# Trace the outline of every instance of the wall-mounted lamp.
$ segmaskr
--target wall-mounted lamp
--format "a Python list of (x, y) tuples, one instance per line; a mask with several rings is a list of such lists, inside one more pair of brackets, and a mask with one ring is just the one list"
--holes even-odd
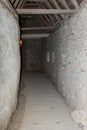
[(23, 41), (21, 39), (19, 43), (20, 47), (24, 46), (23, 45)]

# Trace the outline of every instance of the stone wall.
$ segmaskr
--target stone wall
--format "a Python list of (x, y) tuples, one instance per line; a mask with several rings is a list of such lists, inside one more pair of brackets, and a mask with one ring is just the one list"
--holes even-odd
[[(48, 76), (49, 76), (50, 80), (51, 79), (55, 86), (57, 86), (58, 74), (58, 52), (59, 54), (58, 49), (58, 43), (56, 38), (58, 37), (55, 37), (55, 34), (52, 34), (50, 37), (43, 40), (42, 41), (43, 58), (42, 62), (43, 60), (43, 65), (45, 66), (43, 66), (45, 74)], [(52, 59), (52, 55), (54, 54), (54, 59)]]
[(19, 42), (19, 30), (18, 21), (18, 17), (14, 10), (8, 1), (9, 0), (0, 0), (0, 130), (6, 130), (6, 129), (11, 118), (12, 114), (14, 111), (16, 107), (17, 101), (17, 97), (19, 84), (20, 72), (20, 59)]
[(34, 72), (41, 72), (42, 70), (42, 59), (41, 61), (42, 56), (42, 52), (41, 49), (42, 51), (41, 44), (41, 40), (35, 39), (36, 40), (29, 39), (25, 39), (27, 40), (23, 40), (22, 57), (23, 55), (23, 68), (25, 71)]
[(46, 73), (50, 78), (56, 86), (58, 90), (65, 98), (68, 104), (75, 110), (79, 111), (79, 110), (83, 111), (87, 111), (87, 1), (84, 1), (81, 6), (81, 7), (73, 16), (63, 23), (62, 23), (60, 27), (59, 27), (52, 33), (50, 37), (42, 41), (45, 45), (45, 48), (43, 45), (44, 53), (44, 69)]

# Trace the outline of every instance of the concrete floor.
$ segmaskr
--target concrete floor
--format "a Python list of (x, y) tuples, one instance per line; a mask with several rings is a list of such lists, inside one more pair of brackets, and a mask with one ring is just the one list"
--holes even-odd
[(26, 102), (25, 113), (24, 117), (23, 122), (21, 125), (20, 130), (81, 130), (72, 120), (70, 114), (70, 109), (66, 104), (59, 94), (57, 92), (49, 79), (44, 76), (43, 74), (37, 73), (33, 73), (29, 74), (27, 73), (25, 74), (24, 75), (24, 80), (26, 88)]

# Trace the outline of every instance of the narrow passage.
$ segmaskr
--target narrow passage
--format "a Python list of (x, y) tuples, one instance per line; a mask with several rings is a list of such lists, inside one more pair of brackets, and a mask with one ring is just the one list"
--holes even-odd
[(24, 76), (23, 76), (26, 88), (25, 87), (26, 95), (26, 104), (25, 113), (24, 117), (23, 122), (21, 125), (20, 130), (81, 130), (72, 120), (70, 114), (70, 109), (67, 105), (63, 99), (58, 93), (49, 79), (44, 76), (43, 74), (37, 73), (25, 73)]

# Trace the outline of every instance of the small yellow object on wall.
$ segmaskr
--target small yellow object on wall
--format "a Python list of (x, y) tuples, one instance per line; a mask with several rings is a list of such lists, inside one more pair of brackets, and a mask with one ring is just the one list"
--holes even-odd
[(19, 43), (20, 47), (24, 46), (23, 45), (23, 41), (21, 39)]

